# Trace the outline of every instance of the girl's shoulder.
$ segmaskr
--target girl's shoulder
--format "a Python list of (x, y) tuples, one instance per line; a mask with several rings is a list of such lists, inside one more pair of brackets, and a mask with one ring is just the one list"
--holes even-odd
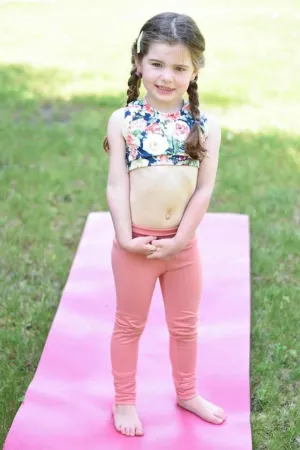
[(135, 101), (131, 102), (127, 105), (120, 108), (114, 111), (111, 115), (108, 122), (108, 127), (113, 129), (118, 132), (122, 134), (125, 139), (128, 133), (128, 126), (131, 121), (142, 109), (142, 105), (140, 100)]
[(217, 141), (217, 146), (220, 145), (222, 131), (220, 121), (218, 117), (214, 114), (209, 111), (205, 111), (206, 125), (207, 141), (207, 145), (210, 146), (214, 146)]
[(118, 109), (114, 111), (113, 111), (108, 121), (108, 130), (112, 130), (114, 132), (120, 133), (122, 136), (124, 133), (124, 120), (126, 107), (122, 107)]
[(115, 125), (122, 125), (122, 123), (124, 118), (125, 110), (126, 107), (122, 107), (118, 109), (114, 111), (113, 111), (109, 119), (109, 123), (113, 123)]
[(215, 114), (211, 112), (206, 110), (207, 111), (203, 111), (203, 119), (209, 126), (212, 129), (220, 128), (220, 122), (218, 118)]

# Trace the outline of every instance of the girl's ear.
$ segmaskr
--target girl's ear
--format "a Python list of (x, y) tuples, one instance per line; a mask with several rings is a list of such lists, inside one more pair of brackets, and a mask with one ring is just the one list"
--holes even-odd
[(190, 82), (191, 80), (191, 82), (195, 80), (195, 78), (199, 76), (199, 71), (198, 70), (194, 70), (192, 75), (191, 78)]
[(138, 58), (137, 57), (133, 58), (135, 59), (135, 64), (137, 68), (137, 72), (142, 73), (142, 67), (140, 62)]

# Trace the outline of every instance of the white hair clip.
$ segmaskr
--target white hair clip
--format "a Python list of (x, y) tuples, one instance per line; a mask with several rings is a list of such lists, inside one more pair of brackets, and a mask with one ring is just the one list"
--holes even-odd
[(143, 34), (143, 32), (142, 30), (138, 38), (137, 43), (137, 53), (139, 54), (141, 50), (141, 44), (140, 46)]

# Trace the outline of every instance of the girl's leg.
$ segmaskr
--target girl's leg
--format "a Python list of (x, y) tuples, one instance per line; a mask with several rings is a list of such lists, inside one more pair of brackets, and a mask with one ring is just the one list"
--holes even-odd
[(136, 376), (139, 340), (145, 326), (148, 314), (152, 296), (156, 281), (159, 275), (160, 262), (147, 260), (145, 256), (131, 253), (124, 250), (114, 241), (112, 252), (112, 266), (115, 284), (117, 302), (114, 328), (111, 341), (111, 353), (112, 371), (114, 379), (115, 393), (115, 403), (125, 405), (134, 405), (136, 400)]
[(198, 346), (198, 322), (200, 301), (202, 284), (202, 272), (196, 237), (183, 250), (168, 261), (167, 260), (166, 271), (160, 277), (161, 288), (165, 306), (166, 318), (170, 334), (170, 356), (172, 365), (173, 375), (177, 396), (182, 399), (189, 399), (197, 395), (196, 384), (196, 373)]
[(185, 409), (192, 412), (207, 421), (216, 424), (221, 424), (225, 419), (224, 410), (201, 397), (197, 392), (196, 383), (196, 376), (198, 345), (198, 323), (200, 300), (202, 289), (202, 271), (196, 236), (186, 248), (169, 260), (167, 266), (167, 271), (160, 276), (161, 287), (165, 305), (166, 317), (170, 335), (170, 356), (172, 365), (174, 382), (177, 395), (177, 403)]

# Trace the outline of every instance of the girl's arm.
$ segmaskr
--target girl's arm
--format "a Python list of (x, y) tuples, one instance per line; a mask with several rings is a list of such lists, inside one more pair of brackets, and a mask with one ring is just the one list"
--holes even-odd
[(200, 164), (196, 189), (186, 208), (175, 237), (174, 238), (176, 244), (174, 244), (182, 249), (193, 236), (196, 230), (208, 208), (213, 191), (215, 183), (217, 172), (219, 156), (219, 151), (221, 140), (221, 128), (216, 118), (212, 116), (208, 116), (209, 130), (209, 135), (206, 141), (206, 147), (207, 151), (206, 156)]
[(113, 113), (109, 120), (107, 130), (107, 135), (109, 146), (109, 163), (108, 178), (106, 192), (107, 200), (114, 227), (117, 241), (121, 247), (125, 247), (128, 242), (132, 239), (132, 226), (130, 206), (130, 192), (129, 177), (126, 166), (125, 155), (126, 150), (125, 146), (125, 142), (121, 131), (124, 118), (124, 109), (122, 108)]

